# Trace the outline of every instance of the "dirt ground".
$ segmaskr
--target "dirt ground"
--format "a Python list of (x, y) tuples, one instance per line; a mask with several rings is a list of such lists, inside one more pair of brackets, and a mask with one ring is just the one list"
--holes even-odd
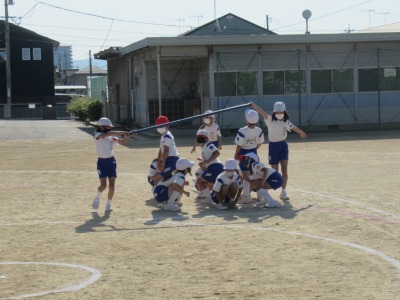
[[(291, 198), (276, 209), (262, 209), (249, 205), (241, 205), (238, 210), (218, 211), (199, 202), (190, 177), (190, 198), (183, 198), (182, 212), (166, 212), (156, 208), (146, 176), (150, 162), (158, 153), (159, 137), (137, 136), (124, 146), (114, 149), (119, 169), (112, 213), (104, 214), (105, 194), (97, 212), (90, 207), (98, 184), (95, 147), (92, 137), (93, 129), (75, 121), (0, 121), (0, 205), (0, 299), (20, 299), (30, 297), (39, 299), (333, 299), (400, 299), (400, 131), (379, 131), (336, 133), (310, 133), (308, 139), (302, 141), (294, 132), (289, 138), (290, 155), (288, 192)], [(175, 136), (180, 156), (195, 160), (199, 153), (190, 154), (193, 137)], [(234, 136), (223, 138), (222, 161), (234, 155)], [(262, 162), (267, 162), (267, 143), (259, 151)], [(277, 199), (279, 191), (272, 191), (272, 195)]]

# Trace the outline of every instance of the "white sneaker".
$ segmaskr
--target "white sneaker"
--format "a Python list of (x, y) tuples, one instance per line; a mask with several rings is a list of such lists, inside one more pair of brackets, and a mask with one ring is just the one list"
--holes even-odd
[(223, 205), (220, 203), (219, 202), (216, 206), (217, 209), (222, 210), (227, 210), (228, 208), (228, 207)]
[(291, 198), (287, 195), (286, 191), (282, 191), (280, 195), (280, 199), (283, 200), (288, 200)]
[(93, 209), (97, 209), (99, 208), (100, 198), (96, 196), (93, 201), (92, 206)]
[(268, 202), (264, 199), (258, 199), (258, 201), (256, 201), (255, 206), (260, 207), (262, 207), (266, 205), (267, 203)]
[(112, 205), (106, 205), (105, 210), (105, 212), (112, 212), (113, 210), (111, 206)]
[(238, 202), (238, 203), (243, 204), (247, 204), (251, 202), (252, 202), (252, 200), (251, 196), (248, 196), (242, 195), (239, 201)]
[(264, 208), (274, 208), (278, 207), (278, 202), (274, 200), (269, 200), (267, 204), (264, 205)]
[(182, 207), (182, 204), (178, 198), (176, 201), (175, 199), (175, 205), (181, 207)]
[(169, 203), (167, 202), (163, 207), (164, 210), (171, 211), (180, 211), (181, 209), (181, 208), (173, 203)]
[(216, 203), (209, 197), (205, 197), (203, 201), (202, 199), (202, 203), (204, 204), (208, 204), (215, 205)]
[(161, 202), (163, 203), (158, 203), (157, 205), (157, 209), (158, 208), (162, 209), (164, 206), (166, 202)]

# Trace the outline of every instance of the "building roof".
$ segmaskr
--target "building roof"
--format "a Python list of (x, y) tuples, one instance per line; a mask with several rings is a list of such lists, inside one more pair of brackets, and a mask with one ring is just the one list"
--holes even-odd
[(221, 17), (206, 24), (201, 26), (182, 34), (182, 36), (211, 36), (244, 35), (266, 35), (273, 34), (273, 35), (277, 34), (273, 32), (239, 17), (231, 13), (229, 13)]
[[(92, 65), (92, 74), (102, 74), (106, 75), (107, 74), (107, 70), (104, 70), (94, 65)], [(90, 74), (90, 66), (87, 66), (78, 71), (73, 74)]]
[[(39, 41), (45, 43), (52, 43), (53, 47), (57, 47), (61, 44), (59, 42), (38, 34), (35, 32), (11, 23), (9, 23), (10, 33), (10, 40), (16, 39), (25, 40), (32, 40)], [(5, 20), (0, 20), (0, 43), (3, 43), (5, 34), (4, 35), (5, 29)]]
[(396, 23), (393, 23), (381, 26), (373, 27), (364, 29), (359, 31), (359, 32), (364, 33), (373, 33), (392, 32), (400, 32), (400, 22)]

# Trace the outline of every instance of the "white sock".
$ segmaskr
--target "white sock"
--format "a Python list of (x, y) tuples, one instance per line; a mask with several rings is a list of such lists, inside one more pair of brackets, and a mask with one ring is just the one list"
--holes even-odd
[(202, 191), (203, 192), (203, 196), (209, 198), (211, 198), (211, 191), (207, 188)]
[(98, 191), (97, 191), (97, 196), (95, 197), (100, 198), (102, 194), (102, 192)]
[(250, 197), (250, 183), (249, 181), (243, 180), (243, 193), (245, 197)]
[(286, 192), (286, 190), (282, 188), (281, 192), (282, 190), (282, 193), (284, 193)]
[(178, 191), (174, 191), (171, 195), (167, 203), (170, 204), (170, 203), (174, 204), (176, 199), (179, 197), (180, 193)]
[(112, 200), (107, 200), (106, 206), (109, 207), (111, 207)]
[(267, 189), (260, 189), (258, 192), (258, 194), (262, 195), (262, 197), (266, 199), (268, 201), (274, 200), (270, 194), (269, 193)]

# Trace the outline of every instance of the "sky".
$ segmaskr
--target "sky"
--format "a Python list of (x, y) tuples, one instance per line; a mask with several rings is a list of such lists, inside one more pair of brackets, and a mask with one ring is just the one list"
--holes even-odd
[[(66, 45), (72, 46), (74, 60), (80, 60), (89, 58), (89, 51), (93, 54), (113, 46), (125, 46), (148, 37), (176, 36), (211, 21), (228, 13), (232, 13), (257, 25), (266, 27), (268, 18), (269, 29), (278, 34), (304, 34), (306, 30), (306, 24), (302, 14), (307, 8), (312, 14), (309, 19), (308, 28), (311, 34), (356, 32), (371, 27), (400, 22), (400, 0), (278, 0), (247, 0), (243, 1), (231, 0), (91, 0), (14, 0), (14, 5), (9, 5), (8, 9), (11, 22)], [(5, 6), (1, 5), (0, 15), (3, 19)]]

